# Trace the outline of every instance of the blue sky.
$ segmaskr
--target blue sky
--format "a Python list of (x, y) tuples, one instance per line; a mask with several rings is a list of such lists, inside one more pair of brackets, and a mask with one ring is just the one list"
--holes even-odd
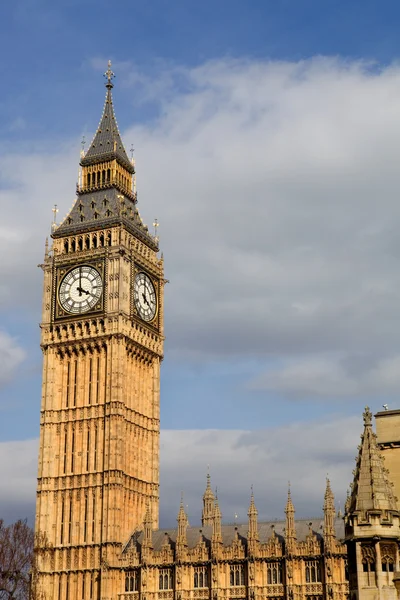
[[(2, 60), (3, 96), (1, 119), (2, 125), (24, 116), (29, 122), (29, 133), (35, 138), (61, 135), (72, 128), (78, 132), (84, 124), (92, 122), (92, 112), (98, 98), (98, 74), (91, 66), (92, 57), (111, 58), (115, 61), (133, 61), (151, 74), (160, 62), (171, 62), (188, 66), (199, 65), (210, 59), (225, 57), (248, 57), (295, 61), (318, 55), (324, 55), (368, 59), (386, 63), (397, 59), (399, 6), (396, 2), (317, 0), (253, 1), (246, 3), (235, 0), (197, 3), (183, 0), (142, 2), (117, 0), (112, 6), (105, 0), (66, 1), (54, 2), (43, 0), (18, 0), (1, 4), (2, 27), (0, 45)], [(121, 95), (118, 102), (121, 117), (134, 100), (134, 90), (132, 95)], [(21, 137), (16, 130), (15, 135), (22, 141), (26, 141), (26, 133)], [(80, 122), (76, 118), (79, 110)]]
[[(363, 407), (368, 401), (375, 411), (398, 396), (398, 255), (397, 160), (400, 142), (398, 2), (289, 0), (174, 2), (15, 0), (0, 7), (0, 50), (2, 59), (0, 203), (7, 215), (0, 229), (0, 242), (4, 257), (0, 290), (0, 440), (6, 457), (12, 444), (38, 437), (41, 366), (39, 335), (41, 284), (40, 259), (56, 202), (62, 219), (73, 201), (82, 134), (89, 142), (99, 122), (104, 96), (102, 75), (110, 57), (116, 74), (114, 96), (117, 116), (127, 149), (133, 142), (137, 160), (139, 207), (147, 224), (157, 215), (169, 286), (166, 293), (166, 353), (162, 376), (162, 427), (184, 443), (189, 430), (219, 431), (220, 449), (213, 443), (195, 458), (197, 486), (186, 473), (173, 471), (171, 436), (163, 448), (165, 515), (176, 500), (169, 496), (179, 477), (200, 494), (207, 462), (214, 463), (219, 480), (240, 508), (259, 469), (268, 469), (269, 452), (262, 443), (250, 456), (262, 456), (240, 491), (229, 488), (228, 473), (248, 431), (263, 431), (285, 449), (289, 427), (309, 427), (315, 439), (331, 423), (349, 423), (349, 431), (333, 432), (323, 459), (317, 443), (299, 455), (321, 478), (310, 506), (306, 500), (306, 486), (298, 482), (299, 505), (305, 515), (318, 510), (326, 470), (336, 473), (337, 495), (343, 498), (351, 473)], [(279, 486), (266, 514), (275, 517), (285, 492), (280, 479), (265, 479), (265, 484)], [(287, 458), (282, 482), (296, 473), (296, 459)], [(31, 491), (22, 511), (33, 503), (34, 467), (29, 468)], [(0, 498), (5, 513), (14, 501), (11, 493)], [(337, 444), (345, 446), (349, 462), (337, 457)]]

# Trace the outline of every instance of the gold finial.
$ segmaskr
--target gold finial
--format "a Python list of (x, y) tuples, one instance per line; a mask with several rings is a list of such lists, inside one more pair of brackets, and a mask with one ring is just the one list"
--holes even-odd
[(83, 159), (85, 152), (85, 148), (86, 140), (84, 134), (81, 141), (81, 156)]
[(53, 215), (52, 230), (55, 230), (57, 226), (57, 214), (59, 211), (59, 210), (56, 203), (52, 209)]
[(113, 86), (112, 80), (115, 76), (114, 72), (111, 69), (111, 60), (109, 60), (108, 63), (108, 68), (106, 72), (105, 71), (104, 76), (107, 80), (106, 87), (111, 89)]
[(372, 414), (368, 406), (366, 406), (365, 409), (364, 414), (363, 412), (364, 424), (366, 426), (371, 426), (372, 424)]
[(154, 237), (157, 242), (159, 241), (159, 237), (157, 235), (157, 230), (159, 226), (159, 224), (157, 219), (156, 217), (153, 223), (154, 231)]

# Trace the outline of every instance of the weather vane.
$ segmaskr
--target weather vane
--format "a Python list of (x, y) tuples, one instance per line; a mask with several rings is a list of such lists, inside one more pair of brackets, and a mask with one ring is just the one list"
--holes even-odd
[(108, 63), (108, 68), (106, 72), (105, 71), (104, 76), (107, 80), (107, 82), (106, 86), (113, 87), (113, 85), (112, 80), (115, 76), (114, 72), (111, 69), (111, 60), (109, 60)]
[(159, 224), (157, 219), (156, 217), (153, 223), (154, 229), (154, 236), (157, 241), (158, 241), (157, 230), (159, 226)]
[(81, 145), (81, 157), (84, 157), (85, 152), (85, 148), (86, 140), (84, 135), (82, 136)]
[(57, 222), (56, 220), (57, 218), (57, 214), (59, 210), (57, 206), (57, 204), (56, 203), (52, 209), (53, 215), (52, 229), (54, 230), (57, 226)]

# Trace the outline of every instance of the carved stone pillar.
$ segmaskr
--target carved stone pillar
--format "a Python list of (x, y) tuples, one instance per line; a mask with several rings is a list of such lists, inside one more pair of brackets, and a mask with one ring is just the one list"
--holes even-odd
[(376, 583), (379, 590), (383, 587), (382, 574), (382, 563), (381, 556), (380, 543), (378, 539), (375, 543), (375, 548), (376, 562), (375, 566), (376, 572)]

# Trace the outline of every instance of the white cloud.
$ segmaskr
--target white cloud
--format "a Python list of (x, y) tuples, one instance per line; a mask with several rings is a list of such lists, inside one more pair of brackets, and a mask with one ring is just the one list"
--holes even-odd
[[(319, 394), (326, 374), (337, 391), (332, 396), (356, 393), (379, 380), (383, 393), (394, 390), (396, 379), (383, 364), (396, 359), (400, 334), (400, 304), (399, 239), (400, 219), (398, 155), (400, 144), (400, 66), (381, 67), (323, 57), (296, 63), (218, 60), (190, 70), (162, 65), (153, 86), (147, 74), (123, 64), (127, 82), (135, 86), (135, 98), (159, 101), (159, 118), (140, 125), (118, 113), (118, 96), (125, 88), (115, 89), (118, 122), (132, 125), (123, 138), (135, 141), (140, 210), (149, 224), (157, 215), (168, 280), (165, 317), (170, 356), (207, 360), (254, 356), (275, 359), (274, 364), (285, 365), (270, 375), (283, 392), (294, 386), (279, 381), (302, 369), (303, 387)], [(53, 155), (36, 146), (29, 152), (15, 150), (2, 157), (0, 169), (0, 202), (9, 209), (3, 213), (0, 252), (8, 257), (0, 266), (0, 305), (4, 308), (24, 306), (39, 313), (42, 278), (35, 266), (43, 257), (44, 238), (49, 229), (54, 201), (60, 206), (60, 220), (67, 211), (74, 196), (79, 139), (62, 143)], [(347, 368), (361, 353), (369, 367), (358, 380)], [(93, 114), (92, 129), (96, 128), (98, 115)], [(311, 374), (306, 372), (310, 362), (315, 361)], [(343, 363), (335, 361), (331, 356), (343, 356)], [(314, 385), (303, 383), (312, 376)], [(379, 376), (369, 371), (378, 368)]]
[(37, 265), (43, 261), (45, 237), (50, 235), (54, 204), (58, 204), (60, 211), (58, 216), (59, 221), (71, 206), (74, 199), (74, 186), (76, 181), (79, 152), (69, 144), (60, 144), (59, 152), (44, 152), (42, 147), (19, 153), (11, 150), (0, 158), (0, 204), (8, 209), (3, 211), (0, 232), (0, 254), (8, 259), (0, 263), (0, 305), (3, 309), (20, 308), (28, 309), (38, 315), (41, 308), (42, 278)]
[[(21, 364), (25, 357), (25, 353), (16, 340), (3, 331), (0, 331), (0, 388), (11, 379), (19, 365)], [(1, 402), (0, 407), (1, 409)]]
[[(357, 439), (362, 427), (359, 419), (334, 416), (330, 419), (291, 424), (284, 426), (254, 431), (232, 430), (162, 430), (161, 438), (161, 520), (164, 525), (173, 525), (178, 511), (181, 489), (188, 507), (191, 524), (199, 523), (201, 518), (201, 503), (208, 463), (211, 471), (213, 486), (217, 486), (224, 522), (232, 521), (235, 511), (243, 522), (246, 518), (251, 485), (253, 485), (260, 519), (282, 517), (287, 493), (287, 481), (291, 481), (293, 497), (298, 516), (319, 516), (322, 508), (326, 474), (330, 477), (337, 501), (343, 501), (347, 487), (352, 478), (353, 458), (356, 451)], [(1, 515), (11, 519), (33, 515), (37, 467), (37, 440), (0, 442), (0, 480), (8, 483), (0, 488)]]
[(362, 427), (360, 419), (332, 416), (331, 420), (313, 421), (253, 431), (229, 430), (182, 431), (163, 431), (161, 437), (161, 519), (172, 524), (179, 507), (180, 491), (184, 492), (185, 504), (188, 504), (190, 524), (200, 523), (202, 495), (204, 491), (207, 468), (209, 463), (213, 486), (217, 486), (224, 521), (232, 521), (236, 512), (242, 521), (246, 520), (251, 485), (253, 485), (260, 519), (282, 517), (286, 500), (288, 480), (291, 481), (293, 496), (298, 516), (321, 515), (326, 476), (328, 472), (338, 502), (343, 503), (347, 488), (352, 478), (353, 460), (356, 450), (358, 436)]
[(32, 522), (35, 509), (35, 491), (37, 471), (38, 440), (34, 439), (32, 440), (0, 442), (0, 479), (3, 483), (0, 487), (0, 518), (10, 521), (27, 518)]
[(266, 390), (278, 392), (297, 397), (328, 397), (332, 398), (345, 397), (368, 397), (375, 396), (384, 398), (389, 394), (397, 396), (400, 385), (400, 356), (396, 355), (386, 359), (379, 360), (374, 364), (370, 364), (370, 360), (363, 364), (362, 357), (358, 365), (352, 360), (347, 357), (335, 357), (313, 356), (304, 358), (289, 360), (281, 366), (272, 368), (257, 377), (250, 384), (250, 389)]

